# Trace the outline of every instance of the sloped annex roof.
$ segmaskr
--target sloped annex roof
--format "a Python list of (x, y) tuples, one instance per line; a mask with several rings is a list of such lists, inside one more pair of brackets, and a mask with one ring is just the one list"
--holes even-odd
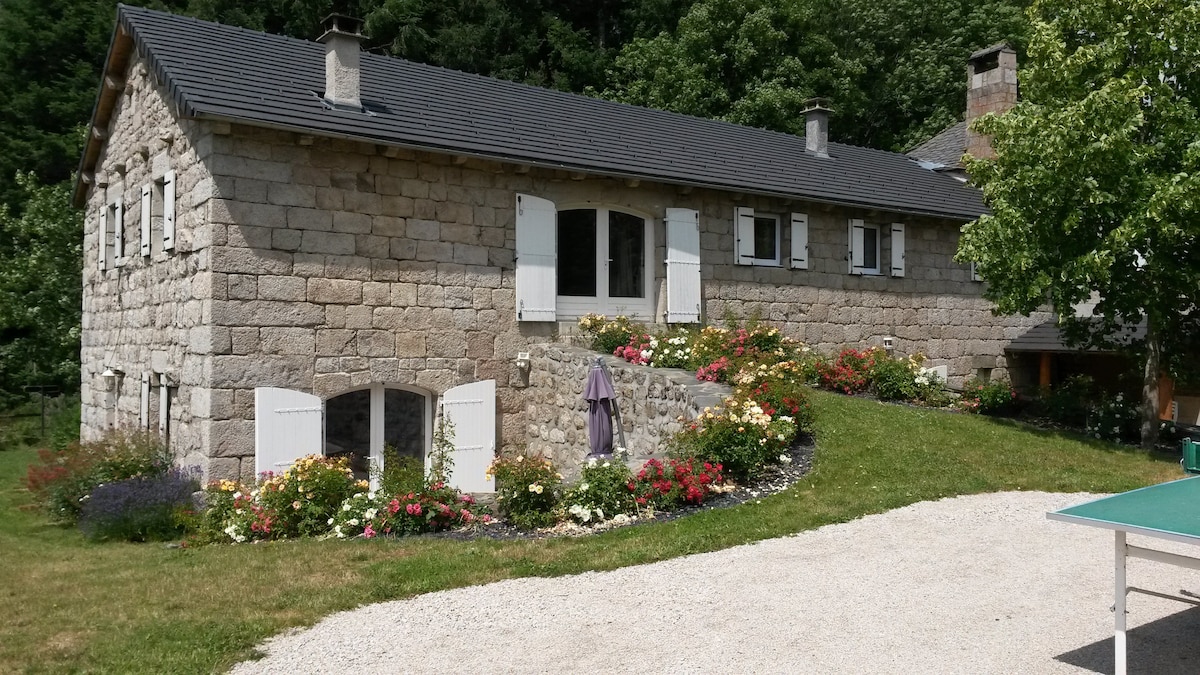
[(961, 161), (962, 157), (966, 151), (966, 122), (959, 122), (946, 128), (928, 140), (905, 153), (910, 157), (949, 169), (959, 169), (963, 168)]
[[(368, 53), (361, 55), (361, 97), (369, 113), (328, 109), (319, 98), (325, 83), (325, 45), (119, 4), (117, 26), (106, 64), (106, 75), (121, 78), (134, 46), (169, 92), (179, 115), (228, 121), (539, 166), (938, 217), (967, 221), (986, 211), (979, 192), (947, 176), (925, 169), (904, 155), (830, 142), (828, 159), (806, 154), (803, 137), (628, 105), (479, 76)], [(116, 99), (116, 89), (102, 85), (79, 175), (93, 171)], [(76, 184), (75, 202), (83, 203), (84, 185)]]

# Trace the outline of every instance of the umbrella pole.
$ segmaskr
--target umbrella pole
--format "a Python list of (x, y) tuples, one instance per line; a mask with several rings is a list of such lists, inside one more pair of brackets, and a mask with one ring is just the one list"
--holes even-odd
[[(616, 397), (616, 390), (613, 386), (614, 398), (612, 401), (612, 414), (615, 419), (615, 424), (620, 443), (620, 447), (625, 448), (628, 452), (618, 401)], [(609, 370), (601, 357), (596, 357), (596, 364), (601, 368), (611, 387), (612, 385), (612, 378)]]

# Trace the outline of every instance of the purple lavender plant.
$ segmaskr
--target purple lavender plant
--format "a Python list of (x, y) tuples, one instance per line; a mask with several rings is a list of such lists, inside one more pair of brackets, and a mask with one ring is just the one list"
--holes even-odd
[(101, 485), (95, 488), (84, 503), (79, 522), (80, 528), (88, 539), (141, 541), (170, 540), (184, 533), (179, 513), (193, 508), (193, 495), (199, 488), (200, 471), (196, 466), (185, 469), (173, 468), (160, 475), (131, 478)]

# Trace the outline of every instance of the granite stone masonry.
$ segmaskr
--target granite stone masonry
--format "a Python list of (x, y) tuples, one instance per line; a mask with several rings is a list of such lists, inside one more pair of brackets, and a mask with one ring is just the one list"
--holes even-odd
[[(677, 418), (692, 419), (706, 407), (717, 407), (733, 390), (726, 385), (697, 381), (694, 374), (683, 370), (659, 368), (632, 364), (612, 356), (603, 356), (587, 349), (562, 345), (538, 345), (531, 353), (531, 370), (526, 391), (527, 451), (552, 459), (568, 480), (575, 478), (590, 449), (587, 423), (589, 403), (583, 399), (584, 385), (597, 358), (601, 358), (611, 374), (619, 408), (631, 467), (639, 466), (647, 459), (664, 456), (666, 439), (682, 428)], [(614, 425), (614, 446), (620, 443)]]

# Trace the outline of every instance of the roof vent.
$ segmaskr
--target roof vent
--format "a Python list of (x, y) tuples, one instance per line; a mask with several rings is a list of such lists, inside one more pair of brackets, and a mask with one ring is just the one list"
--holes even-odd
[(807, 153), (823, 158), (828, 158), (828, 127), (829, 115), (833, 112), (828, 98), (813, 98), (804, 102), (802, 113), (806, 115), (805, 136)]
[(361, 44), (365, 37), (361, 31), (363, 21), (357, 18), (332, 13), (322, 21), (325, 32), (317, 40), (326, 46), (326, 81), (324, 100), (334, 109), (343, 110), (362, 111), (360, 90), (360, 54)]

